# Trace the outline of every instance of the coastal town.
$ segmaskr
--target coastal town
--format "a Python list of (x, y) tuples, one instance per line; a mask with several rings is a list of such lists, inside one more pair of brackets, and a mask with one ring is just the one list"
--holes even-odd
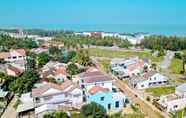
[[(0, 114), (2, 118), (174, 118), (183, 118), (186, 114), (186, 64), (185, 39), (177, 37), (161, 36), (157, 36), (146, 33), (139, 33), (129, 34), (109, 32), (83, 32), (59, 31), (41, 30), (39, 35), (34, 33), (25, 29), (15, 29), (13, 30), (1, 30), (0, 39), (0, 95), (1, 101)], [(158, 41), (163, 39), (167, 42), (163, 44)], [(174, 50), (177, 45), (180, 49)], [(167, 48), (162, 48), (165, 44)]]

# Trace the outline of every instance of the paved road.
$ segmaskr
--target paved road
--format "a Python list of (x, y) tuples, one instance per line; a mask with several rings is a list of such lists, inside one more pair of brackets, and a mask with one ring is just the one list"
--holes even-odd
[(16, 112), (14, 108), (13, 107), (14, 103), (15, 104), (17, 99), (16, 98), (15, 96), (9, 104), (7, 108), (4, 113), (3, 112), (2, 118), (16, 118)]
[[(121, 80), (115, 79), (115, 80), (114, 84), (120, 88), (129, 98), (131, 100), (133, 100), (131, 101), (140, 105), (140, 109), (145, 113), (145, 116), (146, 114), (148, 118), (169, 118), (169, 116), (165, 113), (160, 111), (154, 106), (145, 100), (145, 98), (140, 97), (135, 91), (128, 87), (128, 85)], [(134, 96), (136, 95), (139, 97)]]
[(164, 59), (160, 65), (161, 68), (164, 69), (168, 69), (174, 56), (174, 52), (172, 51), (167, 51), (167, 53), (164, 58)]

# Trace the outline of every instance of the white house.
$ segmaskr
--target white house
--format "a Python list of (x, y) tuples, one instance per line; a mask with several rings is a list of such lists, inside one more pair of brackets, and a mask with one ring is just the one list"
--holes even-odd
[(85, 92), (88, 92), (92, 87), (96, 86), (100, 86), (104, 88), (109, 88), (107, 89), (112, 90), (112, 78), (104, 74), (98, 70), (96, 71), (89, 71), (84, 73), (80, 75), (80, 80), (81, 78), (80, 82), (81, 88), (85, 90)]
[[(60, 84), (46, 83), (41, 86), (38, 88), (36, 88), (32, 89), (32, 95), (34, 102), (35, 109), (35, 113), (36, 117), (42, 118), (43, 115), (49, 111), (51, 111), (52, 113), (53, 110), (58, 111), (60, 107), (61, 108), (66, 107), (71, 108), (80, 109), (80, 108), (82, 104), (82, 92), (79, 86), (79, 85), (76, 84), (69, 80), (66, 80), (64, 83)], [(51, 106), (50, 108), (46, 108), (46, 106)]]
[(179, 85), (178, 88), (177, 86), (174, 94), (165, 95), (161, 96), (157, 106), (163, 110), (168, 111), (166, 112), (171, 112), (183, 109), (186, 107), (186, 83), (181, 85)]
[(40, 77), (45, 79), (48, 78), (46, 79), (52, 78), (56, 80), (57, 81), (62, 82), (66, 80), (67, 79), (66, 64), (61, 63), (57, 62), (51, 62), (47, 63), (41, 70), (40, 73)]
[(113, 74), (120, 78), (121, 79), (132, 77), (132, 76), (141, 74), (144, 70), (145, 65), (146, 66), (149, 67), (148, 63), (148, 59), (147, 62), (145, 59), (141, 59), (137, 57), (132, 57), (134, 58), (125, 58), (127, 59), (122, 58), (118, 58), (112, 59), (111, 63), (111, 67)]
[(26, 51), (23, 49), (12, 49), (8, 52), (0, 52), (0, 59), (1, 59), (8, 62), (22, 61), (26, 60)]
[(131, 84), (133, 88), (142, 89), (144, 89), (155, 86), (164, 85), (168, 83), (168, 78), (164, 76), (159, 73), (158, 73), (155, 71), (151, 71), (146, 73), (142, 76), (135, 76), (131, 77), (130, 81), (130, 85)]

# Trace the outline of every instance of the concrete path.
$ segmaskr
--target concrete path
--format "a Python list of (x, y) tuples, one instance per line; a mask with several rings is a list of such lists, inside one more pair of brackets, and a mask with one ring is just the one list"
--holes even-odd
[(16, 118), (16, 111), (13, 107), (16, 102), (16, 101), (17, 100), (15, 96), (11, 101), (3, 114), (1, 118)]
[(164, 59), (160, 65), (161, 68), (164, 69), (168, 69), (174, 56), (174, 52), (172, 51), (167, 51), (167, 53), (164, 58)]

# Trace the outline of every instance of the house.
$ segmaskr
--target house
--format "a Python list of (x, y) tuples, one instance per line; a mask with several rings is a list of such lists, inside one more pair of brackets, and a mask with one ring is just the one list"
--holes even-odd
[(29, 117), (34, 116), (34, 108), (35, 110), (33, 99), (31, 95), (31, 92), (23, 94), (22, 94), (20, 98), (19, 99), (20, 103), (17, 108), (16, 113), (17, 111), (17, 117)]
[(27, 60), (26, 59), (26, 51), (23, 49), (12, 49), (10, 50), (8, 51), (10, 52), (1, 52), (0, 55), (0, 59), (1, 59), (8, 62), (21, 61)]
[(84, 73), (83, 72), (80, 76), (80, 84), (83, 90), (84, 88), (85, 92), (88, 92), (92, 87), (96, 86), (100, 86), (105, 88), (109, 88), (107, 89), (112, 90), (112, 78), (107, 75), (103, 73), (98, 70), (94, 70), (92, 71), (88, 71)]
[(134, 76), (130, 78), (130, 85), (134, 88), (141, 89), (145, 89), (151, 87), (162, 85), (164, 85), (168, 83), (168, 78), (155, 71), (150, 71), (141, 76)]
[(177, 87), (176, 86), (175, 93), (167, 95), (164, 95), (160, 96), (160, 98), (157, 102), (156, 106), (162, 110), (169, 112), (173, 112), (175, 111), (184, 109), (186, 106), (186, 83), (182, 84)]
[[(80, 108), (82, 104), (82, 92), (78, 84), (76, 84), (69, 80), (66, 80), (64, 83), (60, 84), (49, 83), (45, 83), (41, 86), (38, 88), (36, 88), (32, 89), (32, 95), (34, 103), (35, 109), (35, 113), (36, 117), (42, 118), (43, 114), (47, 113), (50, 111), (57, 111), (60, 109), (66, 108), (67, 107), (73, 109), (80, 109)], [(47, 106), (51, 106), (52, 107), (47, 107)]]
[(107, 111), (111, 110), (122, 109), (124, 106), (126, 98), (124, 94), (120, 92), (113, 92), (108, 89), (109, 88), (104, 88), (99, 86), (95, 86), (91, 88), (88, 92), (89, 94), (87, 96), (87, 101), (90, 102), (95, 102), (103, 106)]
[(54, 62), (50, 62), (48, 63), (41, 69), (40, 73), (40, 77), (44, 79), (47, 79), (52, 78), (59, 82), (62, 82), (66, 80), (67, 78), (66, 65), (62, 63)]
[(41, 47), (37, 48), (31, 49), (31, 52), (38, 54), (42, 53), (46, 53), (44, 52), (48, 53), (48, 48), (44, 48)]
[(21, 75), (24, 71), (24, 70), (11, 64), (8, 64), (6, 68), (6, 74), (10, 76), (17, 77)]
[(124, 59), (122, 58), (118, 58), (112, 59), (111, 63), (111, 67), (113, 74), (117, 76), (117, 77), (121, 79), (125, 79), (130, 77), (134, 75), (138, 75), (142, 73), (143, 73), (144, 69), (145, 66), (149, 67), (148, 63), (149, 62), (144, 59), (141, 59), (137, 57), (133, 57), (133, 58)]

